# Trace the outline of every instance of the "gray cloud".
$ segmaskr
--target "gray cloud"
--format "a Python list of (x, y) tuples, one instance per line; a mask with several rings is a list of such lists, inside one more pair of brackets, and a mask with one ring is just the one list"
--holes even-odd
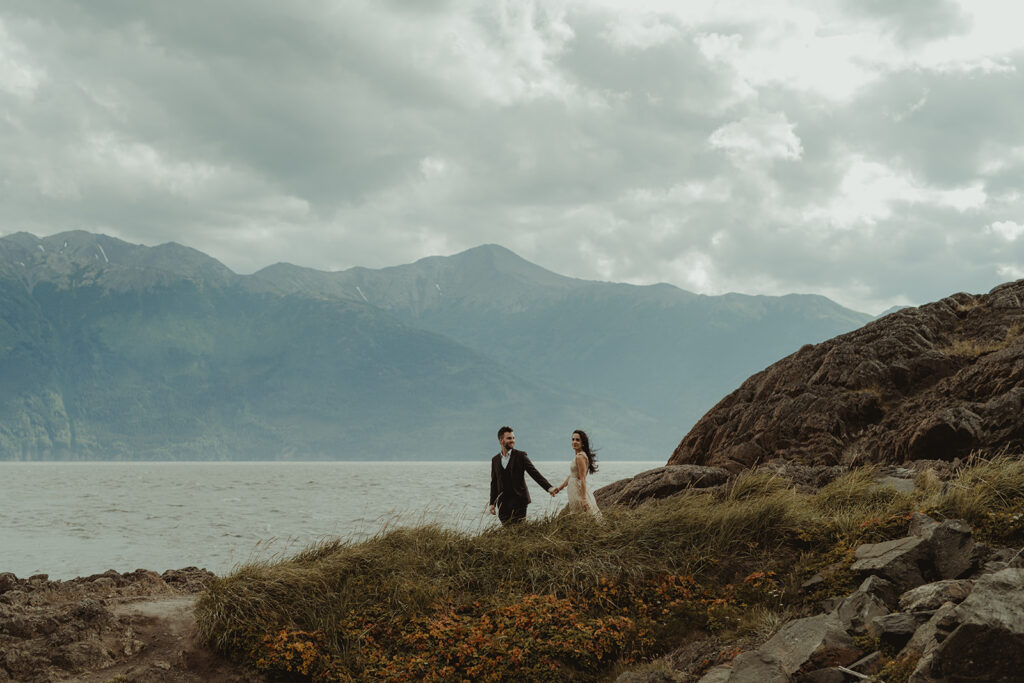
[(391, 0), (385, 3), (179, 3), (169, 6), (123, 2), (8, 3), (0, 13), (0, 107), (0, 231), (29, 230), (41, 235), (81, 227), (148, 244), (174, 240), (197, 247), (244, 273), (281, 260), (322, 268), (388, 265), (499, 241), (542, 265), (570, 275), (639, 282), (665, 281), (707, 293), (819, 291), (862, 311), (930, 300), (956, 290), (984, 290), (1024, 270), (1024, 239), (1010, 226), (1024, 223), (1024, 137), (1019, 116), (1022, 43), (992, 49), (980, 30), (994, 30), (950, 4), (842, 2), (839, 8), (753, 7), (748, 15), (676, 15), (669, 9), (519, 2), (466, 4)]
[(970, 18), (954, 0), (904, 0), (895, 3), (884, 0), (846, 0), (845, 4), (854, 14), (883, 20), (899, 43), (913, 45), (951, 35), (964, 34), (970, 26)]

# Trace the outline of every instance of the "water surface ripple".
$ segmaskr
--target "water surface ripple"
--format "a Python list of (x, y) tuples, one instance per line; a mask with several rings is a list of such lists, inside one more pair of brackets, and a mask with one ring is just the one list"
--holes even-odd
[[(157, 571), (194, 565), (222, 574), (251, 559), (291, 553), (325, 537), (363, 538), (376, 532), (385, 524), (433, 521), (475, 532), (496, 522), (486, 512), (489, 478), (489, 462), (322, 462), (0, 463), (0, 571), (11, 571), (22, 577), (45, 572), (53, 579), (66, 579), (113, 569), (124, 572), (143, 567)], [(592, 481), (598, 487), (665, 463), (659, 462), (604, 462)], [(556, 513), (566, 503), (565, 492), (553, 500), (527, 479), (535, 502), (530, 508), (530, 517)], [(535, 463), (552, 484), (560, 484), (568, 470), (568, 461)]]

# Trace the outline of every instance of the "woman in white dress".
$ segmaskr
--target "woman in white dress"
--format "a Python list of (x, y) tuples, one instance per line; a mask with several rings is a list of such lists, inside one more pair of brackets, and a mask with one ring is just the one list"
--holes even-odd
[(565, 511), (570, 512), (588, 512), (600, 520), (601, 513), (598, 507), (593, 493), (587, 483), (587, 475), (597, 471), (596, 457), (591, 449), (587, 434), (581, 430), (577, 430), (572, 433), (571, 444), (574, 451), (574, 457), (570, 464), (570, 473), (563, 483), (555, 489), (555, 494), (568, 487), (568, 501)]

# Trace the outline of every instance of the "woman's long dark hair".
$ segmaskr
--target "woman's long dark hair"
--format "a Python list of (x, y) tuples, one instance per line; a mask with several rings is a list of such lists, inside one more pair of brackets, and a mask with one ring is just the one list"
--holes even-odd
[(580, 437), (582, 450), (587, 455), (588, 461), (588, 470), (591, 474), (598, 471), (598, 467), (596, 463), (597, 458), (595, 453), (591, 448), (589, 441), (589, 438), (585, 431), (578, 429), (573, 431), (573, 434), (578, 434)]

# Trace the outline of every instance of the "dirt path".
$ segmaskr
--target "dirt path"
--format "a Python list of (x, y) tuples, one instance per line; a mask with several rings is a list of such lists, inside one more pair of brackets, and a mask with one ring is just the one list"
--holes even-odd
[(65, 582), (52, 582), (43, 577), (19, 579), (10, 574), (0, 574), (0, 682), (48, 683), (58, 681), (79, 681), (83, 683), (254, 683), (265, 679), (225, 661), (195, 640), (193, 606), (197, 595), (213, 576), (203, 570), (190, 568), (157, 574), (143, 570), (121, 575), (115, 571)]

